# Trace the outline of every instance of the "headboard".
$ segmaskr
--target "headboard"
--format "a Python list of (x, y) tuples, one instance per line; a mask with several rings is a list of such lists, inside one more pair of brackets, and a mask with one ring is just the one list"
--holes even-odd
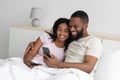
[(105, 39), (111, 40), (120, 41), (120, 36), (113, 35), (105, 33), (103, 33), (91, 32), (90, 34), (94, 35), (100, 38)]
[[(9, 52), (8, 56), (11, 57), (13, 57), (20, 56), (20, 57), (24, 55), (25, 50), (29, 42), (36, 40), (39, 35), (40, 37), (40, 34), (44, 31), (51, 31), (50, 28), (46, 27), (35, 27), (24, 25), (13, 25), (10, 27), (9, 40)], [(120, 37), (119, 36), (109, 35), (111, 34), (96, 33), (89, 33), (91, 34), (101, 38), (104, 39), (119, 41), (120, 41)]]

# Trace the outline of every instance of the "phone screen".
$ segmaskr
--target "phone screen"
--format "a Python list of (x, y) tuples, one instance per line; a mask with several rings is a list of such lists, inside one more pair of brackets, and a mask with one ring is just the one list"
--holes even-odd
[(45, 47), (42, 47), (43, 51), (43, 53), (44, 53), (49, 57), (51, 58), (49, 48)]

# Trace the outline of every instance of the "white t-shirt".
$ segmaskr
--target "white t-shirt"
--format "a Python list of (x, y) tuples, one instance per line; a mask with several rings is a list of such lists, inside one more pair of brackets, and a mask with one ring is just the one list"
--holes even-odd
[(81, 38), (79, 40), (71, 42), (66, 52), (66, 55), (65, 62), (81, 62), (81, 64), (84, 60), (84, 56), (86, 55), (90, 55), (98, 58), (98, 60), (101, 55), (103, 50), (101, 42), (101, 40), (94, 36), (87, 36), (89, 37)]
[[(84, 60), (84, 56), (87, 55), (93, 56), (99, 59), (103, 51), (102, 42), (101, 44), (101, 39), (98, 38), (94, 36), (87, 36), (89, 37), (81, 38), (79, 40), (71, 42), (69, 45), (68, 50), (67, 48), (66, 53), (65, 62), (72, 62), (76, 63), (74, 62), (79, 63), (77, 62), (82, 63)], [(94, 72), (96, 68), (97, 63), (91, 73), (92, 77), (94, 74)]]
[(32, 62), (44, 65), (46, 65), (43, 60), (43, 52), (42, 47), (48, 47), (50, 51), (50, 54), (54, 54), (60, 61), (64, 61), (63, 60), (65, 56), (64, 48), (58, 48), (52, 40), (49, 34), (45, 32), (40, 36), (40, 38), (43, 44), (41, 48), (40, 48), (38, 53), (36, 55), (32, 60)]

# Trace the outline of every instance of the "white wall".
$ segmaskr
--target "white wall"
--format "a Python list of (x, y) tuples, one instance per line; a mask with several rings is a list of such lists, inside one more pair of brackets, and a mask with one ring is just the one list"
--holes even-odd
[(29, 18), (31, 7), (40, 7), (44, 9), (45, 13), (44, 18), (41, 22), (41, 26), (52, 26), (54, 21), (58, 18), (61, 17), (65, 17), (69, 18), (72, 13), (77, 10), (83, 10), (87, 12), (90, 18), (89, 28), (88, 28), (90, 32), (96, 32), (107, 33), (115, 35), (120, 35), (119, 26), (120, 26), (119, 22), (120, 16), (120, 11), (119, 6), (120, 8), (119, 1), (120, 0), (0, 0), (0, 58), (7, 58), (8, 56), (8, 51), (9, 33), (9, 28), (11, 24), (25, 24), (30, 25), (31, 19)]

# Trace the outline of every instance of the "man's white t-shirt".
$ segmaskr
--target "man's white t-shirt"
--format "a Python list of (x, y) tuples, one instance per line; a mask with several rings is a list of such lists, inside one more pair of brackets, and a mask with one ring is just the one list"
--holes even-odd
[(66, 55), (65, 62), (81, 62), (81, 64), (84, 60), (84, 56), (87, 55), (93, 56), (98, 58), (98, 60), (101, 55), (103, 50), (102, 46), (101, 41), (100, 39), (94, 36), (87, 36), (89, 37), (81, 38), (79, 40), (71, 42), (66, 52)]
[[(71, 42), (69, 45), (68, 49), (66, 51), (65, 63), (66, 62), (81, 63), (85, 62), (84, 61), (85, 54), (86, 55), (88, 55), (93, 56), (97, 58), (98, 58), (98, 62), (101, 55), (103, 51), (102, 42), (101, 44), (101, 39), (98, 38), (94, 36), (87, 36), (89, 37), (81, 38), (79, 40)], [(91, 73), (91, 75), (94, 75), (94, 72), (96, 68), (96, 65)]]
[(42, 47), (48, 47), (50, 51), (50, 54), (54, 54), (60, 61), (64, 61), (63, 60), (65, 56), (64, 48), (60, 48), (56, 46), (54, 42), (52, 40), (49, 34), (45, 32), (40, 36), (40, 38), (43, 44), (41, 48), (40, 48), (38, 53), (37, 54), (32, 60), (32, 62), (39, 64), (46, 65), (43, 60), (43, 52)]

